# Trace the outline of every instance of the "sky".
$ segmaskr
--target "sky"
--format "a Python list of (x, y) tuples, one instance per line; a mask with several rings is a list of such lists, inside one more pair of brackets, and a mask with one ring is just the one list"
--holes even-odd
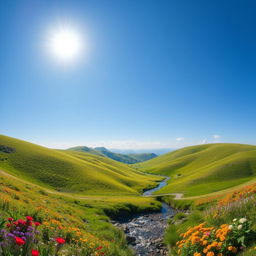
[[(0, 134), (18, 138), (49, 147), (64, 148), (77, 145), (102, 146), (125, 149), (174, 148), (203, 143), (226, 142), (256, 144), (255, 128), (256, 124), (256, 18), (255, 14), (256, 4), (255, 0), (165, 0), (101, 0), (97, 1), (89, 0), (58, 1), (54, 0), (15, 0), (11, 1), (0, 1), (0, 117)], [(55, 29), (61, 25), (74, 29), (80, 36), (83, 49), (75, 60), (68, 63), (57, 60), (49, 50), (49, 42)]]

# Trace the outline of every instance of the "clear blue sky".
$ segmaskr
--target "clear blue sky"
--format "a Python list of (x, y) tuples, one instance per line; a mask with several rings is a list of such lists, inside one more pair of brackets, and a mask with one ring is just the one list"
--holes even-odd
[[(236, 142), (256, 144), (256, 14), (256, 2), (252, 0), (244, 1), (224, 0), (160, 0), (122, 0), (82, 1), (19, 0), (0, 2), (0, 27), (1, 39), (0, 62), (0, 112), (1, 118), (0, 133), (52, 147), (61, 147), (76, 145), (96, 145), (103, 144), (110, 147), (146, 147), (178, 147), (208, 141)], [(45, 52), (48, 30), (59, 22), (68, 22), (79, 30), (83, 36), (88, 50), (81, 60), (68, 66), (53, 61)]]

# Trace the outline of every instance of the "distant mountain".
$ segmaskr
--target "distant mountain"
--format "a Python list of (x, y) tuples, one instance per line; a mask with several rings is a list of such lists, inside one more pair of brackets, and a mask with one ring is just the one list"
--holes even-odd
[(76, 146), (78, 147), (74, 147), (67, 149), (70, 150), (75, 151), (88, 153), (101, 156), (106, 156), (99, 151), (89, 147), (83, 146)]
[(167, 148), (159, 148), (153, 149), (155, 148), (149, 149), (119, 149), (111, 148), (110, 150), (113, 152), (123, 154), (129, 155), (130, 154), (134, 154), (149, 153), (153, 153), (157, 155), (160, 155), (168, 153), (177, 149)]
[(104, 147), (98, 147), (92, 148), (84, 146), (77, 146), (79, 147), (74, 147), (67, 149), (69, 150), (89, 153), (100, 156), (104, 156), (110, 158), (114, 160), (128, 164), (132, 164), (141, 162), (155, 158), (157, 155), (153, 153), (141, 153), (135, 154), (137, 153), (130, 154), (126, 154), (116, 153), (109, 150)]

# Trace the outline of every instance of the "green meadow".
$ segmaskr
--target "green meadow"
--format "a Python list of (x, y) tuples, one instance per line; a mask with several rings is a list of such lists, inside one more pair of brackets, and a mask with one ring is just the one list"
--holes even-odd
[(182, 193), (186, 196), (194, 196), (203, 195), (216, 192), (222, 190), (231, 188), (250, 181), (256, 179), (256, 146), (237, 144), (219, 144), (210, 144), (188, 147), (166, 154), (145, 162), (141, 163), (135, 165), (136, 169), (147, 172), (164, 175), (171, 177), (167, 186), (156, 192), (157, 194), (168, 193)]
[[(191, 210), (189, 217), (183, 213), (177, 214), (173, 221), (183, 222), (177, 226), (170, 225), (166, 231), (165, 239), (167, 244), (172, 247), (177, 240), (179, 232), (177, 230), (185, 230), (190, 225), (195, 225), (205, 219), (201, 216), (207, 215), (207, 207), (216, 204), (216, 200), (237, 189), (243, 189), (245, 185), (255, 184), (256, 172), (256, 147), (251, 145), (231, 144), (209, 144), (184, 148), (141, 163), (130, 165), (117, 161), (103, 155), (81, 150), (54, 150), (16, 139), (0, 135), (0, 217), (5, 218), (12, 216), (16, 219), (25, 215), (33, 216), (37, 221), (55, 220), (65, 226), (79, 228), (87, 236), (92, 236), (94, 240), (109, 243), (108, 255), (117, 256), (130, 256), (134, 253), (129, 249), (123, 232), (112, 225), (110, 220), (122, 216), (126, 216), (141, 212), (159, 211), (161, 207), (160, 199), (178, 209)], [(184, 193), (182, 200), (174, 200), (172, 196), (152, 197), (142, 197), (141, 193), (145, 190), (156, 186), (159, 181), (163, 180), (163, 175), (171, 177), (166, 186), (155, 193), (158, 195), (172, 193)], [(236, 215), (236, 209), (223, 216), (227, 219), (219, 219), (220, 223), (230, 222)], [(240, 217), (248, 211), (253, 217), (254, 211), (249, 205), (240, 209)], [(206, 221), (211, 224), (212, 219)]]
[(11, 153), (6, 153), (0, 150), (0, 166), (1, 170), (6, 171), (21, 178), (48, 188), (57, 190), (62, 192), (83, 194), (102, 195), (110, 194), (129, 195), (137, 195), (141, 193), (143, 189), (154, 186), (160, 178), (152, 175), (146, 175), (137, 171), (129, 166), (105, 157), (82, 152), (54, 150), (23, 141), (1, 135), (0, 138), (0, 144), (15, 150)]

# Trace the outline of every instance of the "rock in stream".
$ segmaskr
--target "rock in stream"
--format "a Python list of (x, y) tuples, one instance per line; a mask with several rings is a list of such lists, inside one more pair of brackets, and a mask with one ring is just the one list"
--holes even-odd
[(118, 221), (115, 225), (121, 228), (125, 232), (128, 244), (132, 247), (138, 256), (163, 256), (168, 255), (168, 251), (163, 242), (163, 237), (164, 231), (167, 226), (169, 218), (173, 217), (175, 213), (174, 210), (165, 204), (163, 204), (162, 211), (163, 212), (157, 213), (143, 214), (135, 216), (129, 219), (122, 219)]

